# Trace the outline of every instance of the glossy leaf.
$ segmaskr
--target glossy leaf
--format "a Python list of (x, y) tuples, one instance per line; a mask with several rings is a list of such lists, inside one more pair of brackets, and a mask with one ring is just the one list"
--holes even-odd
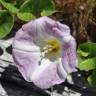
[(94, 58), (87, 59), (82, 62), (78, 65), (79, 69), (82, 70), (88, 71), (91, 70), (96, 69), (96, 57), (92, 57)]
[(38, 15), (39, 14), (40, 16), (39, 12), (40, 13), (44, 10), (53, 10), (54, 8), (53, 4), (51, 0), (27, 0), (27, 2), (26, 0), (22, 6), (21, 6), (19, 11), (22, 12), (31, 12), (33, 14)]
[(0, 10), (0, 38), (2, 38), (6, 36), (11, 30), (13, 26), (14, 23), (12, 15), (7, 11), (3, 10)]
[(92, 86), (96, 86), (96, 70), (94, 70), (92, 75), (87, 78), (89, 79), (87, 79), (90, 85)]
[[(85, 60), (79, 56), (77, 56), (78, 62), (78, 64), (79, 64)], [(78, 67), (78, 65), (76, 66)]]
[(47, 16), (51, 15), (56, 11), (52, 10), (44, 10), (41, 12), (41, 16)]
[(34, 16), (30, 13), (25, 12), (21, 13), (23, 12), (17, 14), (18, 18), (24, 21), (29, 21), (36, 18), (34, 17), (36, 16)]
[(15, 4), (17, 0), (0, 0), (5, 2), (7, 3), (10, 3)]
[(78, 50), (77, 52), (80, 56), (85, 57), (86, 57), (90, 54), (87, 52), (85, 52), (81, 50)]
[(87, 54), (85, 55), (89, 54), (91, 56), (96, 56), (96, 43), (88, 42), (87, 43), (81, 44), (78, 49), (79, 50), (80, 50), (85, 53)]
[(0, 0), (0, 1), (5, 8), (9, 10), (9, 11), (13, 13), (17, 13), (18, 11), (18, 9), (11, 3), (5, 2), (4, 0)]
[(27, 0), (16, 0), (16, 3), (15, 5), (19, 10), (20, 6)]

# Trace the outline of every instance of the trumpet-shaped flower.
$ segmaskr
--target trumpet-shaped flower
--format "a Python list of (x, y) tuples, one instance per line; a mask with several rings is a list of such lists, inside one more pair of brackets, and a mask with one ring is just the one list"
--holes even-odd
[(75, 67), (76, 65), (76, 44), (75, 39), (71, 36), (69, 27), (66, 25), (60, 23), (60, 22), (50, 19), (52, 18), (46, 17), (41, 17), (41, 18), (34, 20), (22, 26), (22, 27), (16, 34), (13, 44), (13, 56), (14, 62), (18, 68), (18, 69), (26, 81), (31, 82), (32, 82), (37, 86), (43, 89), (50, 88), (50, 87), (56, 85), (54, 84), (59, 84), (65, 81), (66, 78), (69, 73), (76, 71)]

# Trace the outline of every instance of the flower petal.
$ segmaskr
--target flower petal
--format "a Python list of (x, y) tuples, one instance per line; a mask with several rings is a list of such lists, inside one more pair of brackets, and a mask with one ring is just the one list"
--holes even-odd
[(53, 27), (54, 35), (63, 43), (61, 43), (63, 47), (62, 60), (63, 66), (65, 70), (69, 73), (74, 72), (72, 71), (76, 71), (75, 67), (76, 65), (76, 44), (75, 39), (71, 36), (70, 32), (70, 28), (66, 25), (62, 24), (58, 22), (56, 24), (58, 25), (55, 27)]
[(31, 76), (38, 65), (38, 63), (40, 59), (40, 53), (36, 52), (38, 53), (34, 52), (33, 53), (29, 52), (26, 52), (14, 49), (13, 50), (13, 54), (14, 62), (18, 68), (18, 69), (23, 76), (26, 81), (32, 82), (31, 77)]
[(57, 71), (59, 75), (61, 78), (66, 79), (67, 75), (67, 73), (63, 66), (61, 59), (62, 58), (59, 58), (57, 66)]
[(55, 25), (56, 21), (55, 21), (48, 17), (42, 17), (36, 20), (36, 22), (37, 27), (35, 28), (37, 28), (38, 38), (45, 40), (43, 39), (47, 38), (46, 39), (50, 37), (53, 30), (52, 29)]
[(59, 23), (61, 22), (56, 22), (57, 26), (56, 26), (60, 31), (61, 29), (61, 31), (63, 34), (63, 36), (70, 35), (70, 29), (67, 25), (63, 24)]
[[(30, 81), (31, 81), (30, 77), (30, 73), (32, 74), (35, 69), (38, 65), (38, 63), (40, 59), (40, 50), (39, 45), (38, 47), (35, 43), (36, 39), (36, 34), (35, 36), (36, 32), (36, 29), (35, 24), (32, 23), (31, 25), (31, 29), (33, 26), (33, 28), (30, 32), (30, 28), (28, 28), (28, 31), (27, 28), (28, 27), (30, 26), (27, 26), (27, 24), (26, 24), (17, 32), (12, 45), (13, 49), (13, 56), (14, 62), (25, 79), (25, 80)], [(27, 23), (29, 24), (29, 25), (31, 24)]]
[(69, 48), (67, 52), (69, 58), (69, 62), (70, 66), (74, 69), (75, 72), (76, 62), (77, 58), (76, 53), (76, 42), (74, 38), (71, 38), (70, 42), (69, 43)]
[(43, 59), (41, 66), (40, 66), (35, 70), (33, 75), (32, 76), (33, 83), (37, 86), (43, 89), (46, 89), (51, 87), (55, 85), (55, 84), (59, 84), (63, 82), (64, 82), (65, 78), (61, 78), (57, 72), (57, 63), (59, 62), (56, 61), (52, 62), (47, 59)]
[(53, 32), (53, 35), (59, 39), (59, 41), (63, 42), (64, 44), (64, 42), (67, 43), (69, 42), (72, 36), (70, 34), (70, 29), (67, 25), (63, 24), (59, 23), (61, 22), (56, 22), (56, 26), (52, 28)]
[(63, 47), (64, 47), (62, 55), (62, 62), (65, 69), (68, 73), (75, 72), (76, 70), (75, 66), (76, 68), (76, 43), (74, 38), (71, 38), (70, 42), (69, 43), (64, 45)]

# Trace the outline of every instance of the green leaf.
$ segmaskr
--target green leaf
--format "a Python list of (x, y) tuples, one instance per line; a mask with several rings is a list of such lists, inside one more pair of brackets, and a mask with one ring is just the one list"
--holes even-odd
[(9, 10), (9, 11), (13, 13), (17, 13), (18, 11), (18, 9), (11, 3), (5, 2), (4, 0), (0, 0), (0, 1), (5, 8)]
[(6, 36), (11, 30), (13, 26), (14, 22), (12, 15), (7, 11), (3, 10), (0, 10), (0, 38), (2, 38)]
[(41, 16), (48, 16), (52, 15), (55, 11), (53, 10), (44, 10), (41, 12)]
[(86, 43), (84, 43), (79, 46), (78, 50), (80, 50), (85, 53), (87, 53), (86, 56), (87, 54), (91, 56), (96, 56), (96, 43), (88, 42)]
[(44, 10), (54, 10), (54, 6), (51, 0), (28, 0), (24, 2), (22, 6), (21, 6), (19, 11), (22, 12), (29, 12), (35, 15), (39, 15), (37, 14), (41, 15), (39, 14)]
[(24, 21), (29, 21), (36, 18), (35, 17), (35, 16), (32, 15), (32, 13), (24, 13), (26, 12), (22, 13), (23, 12), (17, 14), (18, 18)]
[[(78, 62), (79, 64), (85, 60), (79, 56), (77, 56)], [(77, 66), (78, 68), (78, 65)]]
[(85, 57), (86, 57), (90, 54), (87, 52), (85, 52), (81, 50), (77, 50), (77, 52), (80, 56)]
[(0, 1), (4, 1), (8, 3), (15, 3), (17, 1), (15, 0), (0, 0)]
[(96, 57), (92, 57), (94, 58), (87, 59), (82, 62), (78, 65), (79, 69), (82, 70), (88, 71), (91, 70), (96, 69)]
[[(27, 0), (16, 0), (16, 3), (15, 5), (19, 10), (20, 6)], [(12, 0), (12, 1), (13, 1), (14, 0)]]
[(96, 86), (96, 70), (93, 70), (93, 74), (87, 78), (88, 81), (91, 86)]
[(5, 1), (3, 2), (9, 3), (13, 5), (17, 8), (19, 9), (20, 7), (26, 0), (0, 0), (1, 1)]

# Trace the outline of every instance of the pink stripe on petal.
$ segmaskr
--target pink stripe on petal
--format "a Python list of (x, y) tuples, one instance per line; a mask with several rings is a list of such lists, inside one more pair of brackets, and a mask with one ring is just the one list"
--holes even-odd
[(71, 39), (69, 43), (69, 48), (67, 52), (69, 59), (69, 63), (71, 67), (75, 68), (76, 64), (76, 57), (77, 59), (76, 52), (76, 42), (74, 38), (71, 38)]
[(72, 71), (72, 69), (70, 65), (69, 64), (68, 59), (67, 52), (63, 52), (62, 59), (63, 66), (67, 73), (71, 73)]
[(18, 68), (18, 69), (21, 73), (26, 81), (32, 82), (31, 77), (34, 71), (38, 65), (39, 59), (40, 61), (40, 53), (33, 53), (29, 52), (31, 53), (27, 52), (21, 51), (14, 49), (13, 50), (13, 58), (15, 63)]
[(65, 44), (63, 50), (64, 50), (62, 54), (62, 61), (64, 68), (68, 73), (75, 72), (76, 70), (75, 66), (76, 68), (76, 43), (74, 38), (72, 37), (70, 41), (70, 42)]
[[(34, 72), (32, 79), (33, 79), (33, 83), (37, 86), (43, 89), (46, 89), (51, 87), (57, 84), (59, 84), (63, 82), (64, 82), (65, 79), (64, 78), (60, 78), (60, 77), (57, 72), (57, 66), (56, 62), (53, 62), (48, 64), (46, 65), (48, 66), (44, 65), (47, 66), (43, 69), (41, 68), (39, 69), (38, 67), (38, 70)], [(39, 75), (38, 71), (41, 70), (40, 74)], [(38, 74), (37, 75), (37, 73), (38, 73)]]
[(58, 25), (56, 27), (65, 35), (70, 35), (70, 28), (66, 25), (59, 22), (55, 23)]

